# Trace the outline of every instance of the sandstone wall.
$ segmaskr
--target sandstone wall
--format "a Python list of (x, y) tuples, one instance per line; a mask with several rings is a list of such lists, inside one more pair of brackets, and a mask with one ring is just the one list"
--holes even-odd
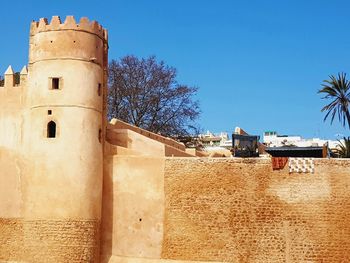
[(117, 256), (143, 258), (160, 258), (162, 249), (164, 212), (164, 158), (145, 156), (114, 156), (105, 157), (104, 174), (103, 197), (102, 232), (102, 241), (101, 245), (103, 260), (102, 262), (113, 262), (113, 257)]
[(96, 220), (78, 219), (31, 219), (21, 218), (22, 205), (20, 171), (25, 170), (24, 158), (0, 149), (0, 181), (0, 261), (31, 262), (93, 262), (96, 258), (99, 236), (101, 235), (102, 262), (149, 262), (168, 263), (168, 259), (180, 262), (186, 261), (247, 262), (251, 263), (262, 262), (350, 262), (350, 164), (350, 160), (315, 160), (315, 174), (289, 174), (287, 169), (272, 172), (271, 160), (257, 159), (164, 158), (145, 156), (107, 156), (104, 165), (103, 211), (101, 234)]
[[(21, 216), (22, 208), (22, 190), (21, 177), (24, 167), (24, 158), (16, 152), (0, 147), (0, 218), (16, 218)], [(0, 234), (1, 236), (1, 229)]]
[(131, 130), (125, 129), (108, 129), (106, 134), (106, 138), (109, 143), (126, 148), (130, 151), (134, 151), (135, 154), (140, 153), (141, 155), (156, 156), (163, 157), (165, 154), (165, 146), (161, 143), (139, 134)]
[(31, 263), (52, 262), (63, 263), (70, 262), (74, 263), (87, 262), (98, 262), (93, 251), (97, 249), (98, 245), (96, 241), (98, 237), (98, 226), (95, 221), (91, 220), (25, 220), (18, 218), (14, 218), (8, 219), (0, 218), (0, 262), (26, 262)]
[[(8, 86), (0, 87), (0, 171), (0, 218), (4, 218), (19, 217), (21, 213), (22, 194), (21, 193), (21, 177), (26, 157), (21, 154), (23, 138), (23, 122), (24, 124), (23, 110), (24, 90), (26, 89), (24, 81), (22, 81), (21, 85), (15, 85), (13, 75), (6, 75)], [(12, 77), (12, 83), (9, 81)]]
[[(16, 152), (0, 147), (0, 262), (31, 262), (35, 263), (46, 262), (97, 262), (98, 255), (94, 251), (98, 251), (99, 231), (100, 224), (96, 220), (76, 219), (49, 219), (35, 218), (31, 220), (22, 217), (24, 208), (23, 199), (23, 190), (28, 185), (23, 175), (30, 169), (28, 165), (29, 161), (23, 156)], [(57, 187), (56, 191), (62, 195), (66, 195), (65, 188), (61, 188)], [(48, 191), (46, 198), (38, 194), (38, 199), (47, 200), (47, 196), (53, 193)], [(48, 210), (52, 209), (54, 202), (50, 207), (44, 206), (41, 208)], [(81, 203), (77, 199), (76, 202)]]
[(0, 87), (0, 143), (0, 147), (6, 148), (15, 151), (19, 151), (22, 141), (23, 133), (22, 135), (23, 130), (22, 129), (24, 120), (23, 117), (23, 99), (24, 91), (25, 87), (19, 86), (17, 87)]
[(272, 171), (270, 160), (174, 158), (167, 158), (165, 165), (165, 206), (164, 239), (161, 258), (181, 260), (221, 261), (238, 262), (350, 262), (350, 161), (340, 160), (315, 160), (315, 174), (289, 174), (288, 170)]

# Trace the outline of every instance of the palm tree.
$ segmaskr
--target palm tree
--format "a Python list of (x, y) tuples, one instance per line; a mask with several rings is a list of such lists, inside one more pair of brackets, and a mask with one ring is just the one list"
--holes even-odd
[(346, 73), (338, 73), (338, 76), (329, 75), (330, 80), (324, 80), (322, 86), (323, 88), (318, 91), (318, 93), (322, 93), (326, 95), (322, 99), (331, 99), (332, 101), (321, 109), (322, 112), (327, 112), (324, 118), (324, 122), (331, 115), (331, 124), (337, 114), (340, 123), (346, 128), (346, 122), (350, 129), (350, 109), (349, 111), (350, 103), (350, 81), (346, 79)]
[(345, 142), (338, 140), (338, 151), (337, 149), (336, 153), (340, 158), (350, 158), (350, 137), (344, 137), (343, 140)]

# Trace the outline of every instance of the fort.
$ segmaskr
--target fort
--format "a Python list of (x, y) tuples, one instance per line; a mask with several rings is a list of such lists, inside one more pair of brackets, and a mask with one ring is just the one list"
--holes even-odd
[(292, 173), (287, 167), (273, 171), (270, 158), (211, 158), (193, 150), (188, 150), (180, 143), (115, 119), (108, 123), (106, 117), (107, 72), (108, 58), (108, 32), (96, 22), (83, 18), (78, 23), (70, 15), (63, 22), (55, 15), (49, 23), (45, 18), (31, 24), (29, 43), (29, 64), (21, 69), (19, 83), (15, 82), (14, 72), (11, 66), (5, 71), (4, 84), (0, 92), (0, 262), (88, 262), (119, 263), (210, 262), (258, 263), (267, 262), (350, 262), (350, 161), (343, 159), (314, 159), (312, 172)]

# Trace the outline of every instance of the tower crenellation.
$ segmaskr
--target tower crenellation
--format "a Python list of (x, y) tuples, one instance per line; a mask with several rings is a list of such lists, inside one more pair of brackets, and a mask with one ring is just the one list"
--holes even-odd
[(62, 22), (59, 16), (53, 16), (50, 22), (45, 18), (32, 22), (30, 32), (29, 65), (29, 72), (31, 71), (31, 67), (35, 62), (54, 59), (76, 59), (94, 63), (99, 65), (105, 69), (107, 68), (107, 51), (108, 47), (107, 30), (102, 27), (97, 21), (90, 21), (84, 17), (80, 19), (80, 23), (77, 24), (73, 16), (67, 16), (64, 22)]
[(4, 87), (6, 88), (10, 87), (14, 87), (15, 83), (14, 72), (11, 65), (7, 68), (7, 69), (4, 74)]
[(98, 22), (94, 21), (90, 22), (88, 18), (84, 17), (81, 18), (78, 24), (73, 16), (67, 16), (64, 22), (62, 22), (60, 16), (53, 16), (49, 24), (48, 18), (40, 18), (39, 21), (32, 21), (30, 31), (30, 35), (33, 36), (41, 32), (51, 31), (64, 30), (68, 30), (83, 31), (94, 34), (96, 35), (105, 41), (108, 41), (108, 37), (107, 30), (102, 27)]
[(20, 72), (20, 85), (25, 84), (26, 84), (27, 80), (28, 72), (26, 64), (25, 67), (24, 65)]

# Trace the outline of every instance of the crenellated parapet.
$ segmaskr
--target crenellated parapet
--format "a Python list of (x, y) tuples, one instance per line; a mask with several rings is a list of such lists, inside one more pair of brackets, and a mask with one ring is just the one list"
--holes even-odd
[(107, 68), (107, 55), (108, 49), (107, 30), (102, 27), (98, 22), (94, 21), (90, 22), (87, 18), (81, 18), (80, 23), (76, 22), (73, 16), (67, 16), (64, 22), (61, 22), (60, 16), (53, 16), (50, 23), (46, 18), (42, 18), (37, 22), (32, 22), (30, 32), (29, 66), (29, 72), (31, 72), (31, 67), (34, 63), (42, 61), (62, 59), (63, 60), (78, 60), (88, 62), (92, 62), (99, 65), (103, 68)]
[[(2, 135), (4, 136), (7, 134), (3, 130), (5, 126), (9, 128), (5, 129), (11, 129), (12, 125), (17, 125), (18, 123), (16, 122), (21, 114), (21, 110), (23, 109), (24, 105), (24, 100), (23, 102), (25, 91), (26, 91), (28, 74), (26, 65), (24, 66), (20, 72), (13, 70), (12, 66), (9, 66), (4, 74), (4, 79), (0, 85), (0, 130), (2, 131)], [(13, 116), (9, 119), (13, 118), (16, 119), (15, 124), (10, 124), (6, 122), (8, 116)], [(3, 145), (8, 143), (6, 140), (2, 142)], [(6, 137), (2, 137), (0, 140), (3, 139)], [(7, 135), (12, 138), (10, 134)], [(3, 117), (6, 116), (6, 118)], [(11, 140), (8, 141), (11, 142)]]
[(90, 22), (88, 18), (84, 17), (81, 18), (78, 24), (73, 16), (67, 16), (63, 24), (59, 16), (53, 16), (49, 24), (48, 18), (42, 18), (38, 21), (34, 21), (31, 23), (30, 34), (32, 36), (42, 32), (52, 31), (67, 30), (81, 31), (90, 33), (96, 35), (102, 39), (107, 42), (108, 38), (107, 30), (102, 27), (98, 22), (94, 21)]
[(27, 80), (28, 73), (27, 68), (26, 66), (23, 67), (18, 76), (18, 74), (19, 73), (15, 73), (11, 65), (7, 68), (7, 69), (4, 74), (4, 77), (3, 88), (22, 87), (26, 84)]

